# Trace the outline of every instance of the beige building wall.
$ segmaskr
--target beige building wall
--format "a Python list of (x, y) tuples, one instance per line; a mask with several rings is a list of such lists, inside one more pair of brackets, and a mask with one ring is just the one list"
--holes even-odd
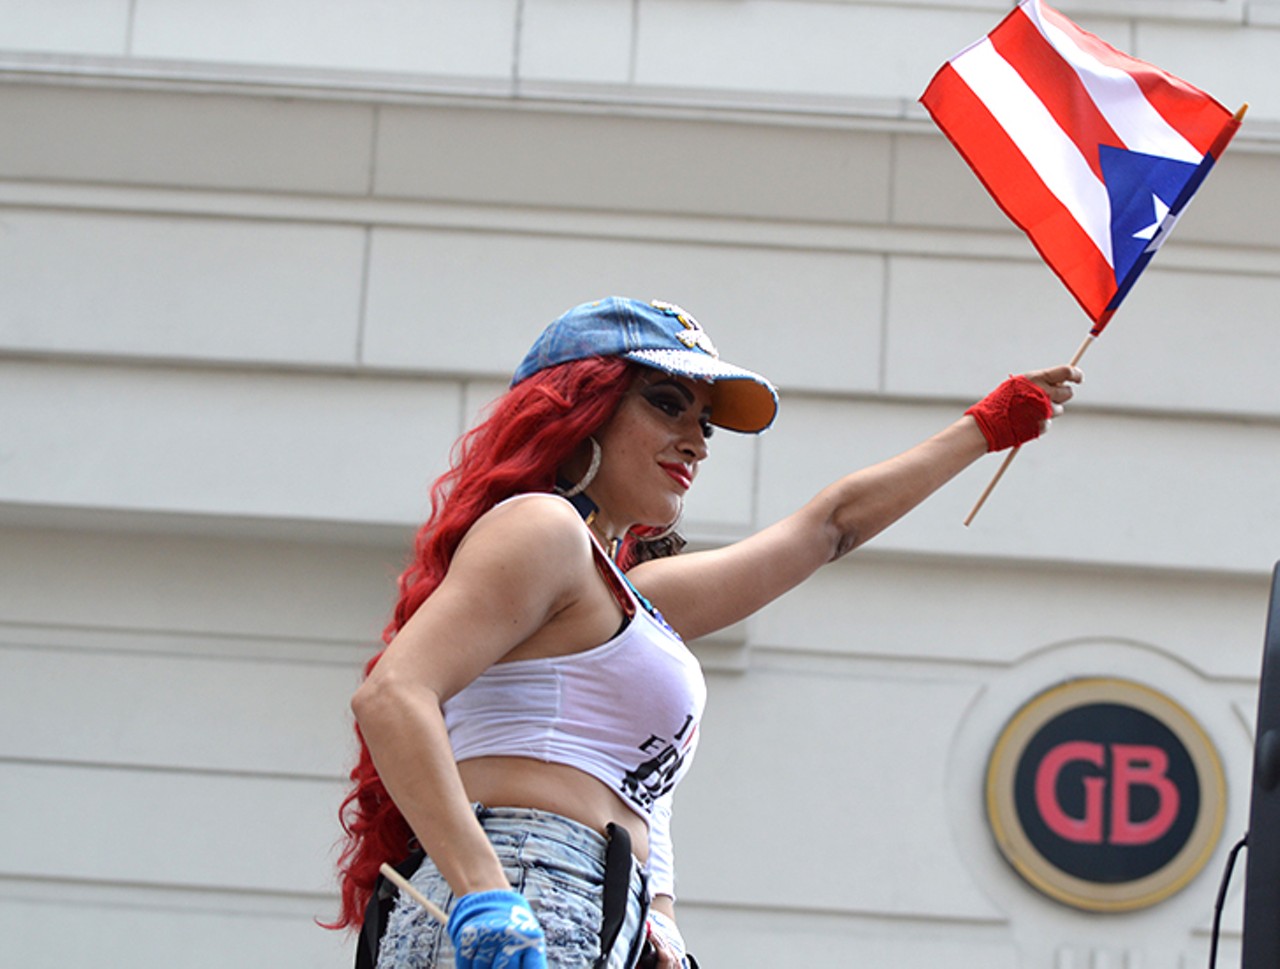
[[(502, 384), (540, 327), (571, 304), (613, 292), (678, 301), (700, 317), (728, 357), (771, 374), (783, 392), (779, 424), (759, 440), (719, 435), (687, 516), (696, 545), (733, 539), (778, 518), (835, 476), (896, 453), (950, 420), (1007, 373), (1069, 358), (1089, 327), (1070, 297), (998, 211), (914, 101), (943, 60), (993, 27), (1009, 5), (985, 0), (272, 0), (0, 0), (0, 887), (0, 931), (14, 965), (349, 966), (351, 943), (313, 925), (336, 910), (331, 865), (351, 740), (347, 699), (388, 615), (395, 575), (451, 442)], [(699, 762), (682, 791), (676, 823), (683, 928), (705, 966), (1041, 967), (1202, 965), (1225, 851), (1246, 826), (1256, 683), (1270, 570), (1280, 553), (1280, 406), (1276, 402), (1280, 132), (1280, 3), (1270, 0), (1063, 0), (1062, 11), (1114, 43), (1250, 110), (1245, 129), (1085, 363), (1088, 379), (1068, 417), (1022, 453), (972, 528), (960, 522), (997, 465), (984, 460), (902, 523), (739, 628), (695, 647), (708, 670), (711, 697)], [(1165, 692), (1193, 713), (1223, 757), (1229, 794), (1225, 834), (1204, 872), (1168, 902), (1129, 915), (1085, 915), (1038, 894), (1000, 859), (982, 812), (983, 769), (998, 731), (1025, 699), (1066, 678), (1126, 676)], [(1223, 965), (1239, 960), (1240, 879), (1228, 906)]]

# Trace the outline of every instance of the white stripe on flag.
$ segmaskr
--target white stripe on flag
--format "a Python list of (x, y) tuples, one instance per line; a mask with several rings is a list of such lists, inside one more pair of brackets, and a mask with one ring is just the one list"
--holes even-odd
[(952, 60), (951, 65), (991, 113), (1037, 173), (1048, 189), (1066, 208), (1097, 247), (1109, 265), (1114, 266), (1110, 235), (1110, 200), (1104, 184), (1097, 178), (1077, 147), (1018, 73), (995, 50), (989, 39), (983, 39)]
[(1131, 150), (1198, 164), (1203, 156), (1174, 128), (1152, 106), (1133, 77), (1122, 69), (1106, 65), (1078, 46), (1074, 39), (1055, 25), (1042, 18), (1039, 0), (1024, 0), (1023, 9), (1047, 40), (1076, 72), (1097, 107), (1127, 148)]

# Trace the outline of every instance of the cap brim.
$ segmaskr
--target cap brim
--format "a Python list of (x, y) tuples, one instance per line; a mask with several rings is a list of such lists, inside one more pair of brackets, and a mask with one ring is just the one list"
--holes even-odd
[(633, 350), (622, 355), (627, 359), (675, 375), (712, 383), (710, 420), (712, 424), (730, 430), (747, 433), (758, 433), (768, 428), (774, 421), (778, 408), (778, 398), (776, 390), (770, 381), (761, 375), (700, 352), (669, 349)]

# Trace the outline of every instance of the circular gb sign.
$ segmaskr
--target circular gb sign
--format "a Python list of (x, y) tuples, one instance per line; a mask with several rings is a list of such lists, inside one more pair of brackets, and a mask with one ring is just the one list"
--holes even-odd
[(1219, 838), (1225, 815), (1225, 784), (1220, 760), (1205, 733), (1183, 708), (1150, 688), (1127, 681), (1100, 678), (1069, 681), (1034, 698), (1015, 714), (998, 739), (988, 765), (986, 791), (988, 819), (1002, 854), (1027, 882), (1054, 899), (1083, 910), (1110, 912), (1132, 910), (1157, 903), (1183, 888), (1206, 864)]

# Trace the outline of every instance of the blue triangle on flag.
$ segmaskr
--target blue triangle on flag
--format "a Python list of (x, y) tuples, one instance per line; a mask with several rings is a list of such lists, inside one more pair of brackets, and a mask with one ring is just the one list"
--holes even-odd
[(1111, 206), (1111, 234), (1115, 276), (1122, 297), (1163, 241), (1161, 223), (1167, 215), (1176, 217), (1189, 199), (1183, 192), (1202, 166), (1182, 161), (1103, 145), (1099, 149), (1101, 167)]

